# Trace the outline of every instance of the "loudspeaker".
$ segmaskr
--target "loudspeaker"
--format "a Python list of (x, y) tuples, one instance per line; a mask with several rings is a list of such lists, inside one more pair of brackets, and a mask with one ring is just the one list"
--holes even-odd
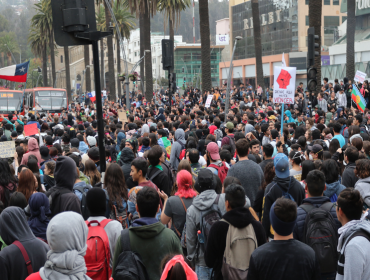
[(172, 40), (166, 39), (162, 39), (162, 56), (163, 70), (169, 70), (174, 69), (174, 44)]

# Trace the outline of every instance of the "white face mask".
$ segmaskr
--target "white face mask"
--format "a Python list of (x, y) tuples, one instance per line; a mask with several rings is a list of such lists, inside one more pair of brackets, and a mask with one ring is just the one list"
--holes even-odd
[(309, 160), (313, 160), (313, 158), (311, 154), (309, 154)]

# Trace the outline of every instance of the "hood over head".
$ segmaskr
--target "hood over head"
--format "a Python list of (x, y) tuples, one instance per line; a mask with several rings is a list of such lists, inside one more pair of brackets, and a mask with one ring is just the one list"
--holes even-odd
[(120, 147), (121, 141), (125, 139), (126, 137), (126, 136), (123, 132), (119, 132), (117, 136), (117, 140), (116, 149), (117, 151), (121, 150), (119, 149)]
[(34, 138), (30, 138), (28, 141), (28, 150), (31, 151), (38, 151), (39, 149), (38, 141)]
[(21, 241), (25, 241), (36, 238), (35, 237), (27, 223), (26, 217), (23, 209), (19, 207), (11, 206), (4, 209), (0, 216), (0, 234), (4, 242), (8, 245), (12, 244), (15, 240)]
[(122, 149), (121, 154), (120, 161), (126, 164), (131, 164), (131, 163), (135, 158), (134, 152), (130, 149), (130, 148), (126, 147)]
[(40, 192), (32, 194), (29, 200), (29, 205), (31, 216), (27, 222), (35, 236), (42, 239), (47, 240), (46, 236), (46, 232), (49, 221), (49, 217), (45, 216), (51, 214), (49, 200), (45, 194)]
[(163, 114), (164, 110), (163, 108), (159, 108), (159, 113), (162, 114)]
[(56, 188), (57, 187), (63, 187), (72, 190), (76, 179), (78, 176), (76, 168), (76, 164), (74, 160), (69, 157), (63, 156), (57, 158), (56, 163), (54, 175)]
[(346, 77), (344, 77), (343, 80), (344, 84), (348, 83), (349, 79)]
[(143, 135), (145, 133), (149, 133), (150, 131), (149, 126), (146, 124), (144, 124), (141, 129), (141, 135)]
[(337, 117), (339, 117), (340, 113), (341, 111), (342, 113), (342, 108), (338, 108), (337, 111)]
[(331, 112), (327, 112), (326, 115), (326, 120), (329, 121), (330, 121), (332, 117), (332, 113)]
[(185, 133), (183, 129), (180, 128), (176, 130), (175, 133), (175, 140), (183, 145), (185, 145)]
[(86, 266), (84, 258), (87, 248), (86, 244), (88, 232), (88, 228), (84, 221), (82, 215), (69, 211), (55, 215), (50, 222), (47, 229), (47, 237), (48, 243), (51, 249), (47, 254), (47, 260), (43, 268), (40, 269), (40, 275), (42, 279), (56, 279), (61, 280), (78, 279), (82, 280), (91, 278), (85, 276), (86, 274)]

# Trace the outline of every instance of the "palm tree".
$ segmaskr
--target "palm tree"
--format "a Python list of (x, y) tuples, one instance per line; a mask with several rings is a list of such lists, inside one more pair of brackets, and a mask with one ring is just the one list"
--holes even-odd
[[(174, 28), (176, 28), (177, 29), (180, 23), (181, 17), (181, 11), (187, 10), (185, 9), (190, 6), (191, 3), (190, 0), (160, 0), (158, 4), (158, 8), (157, 8), (160, 12), (164, 11), (165, 16), (163, 17), (169, 19), (168, 26), (169, 24), (170, 36), (170, 40), (174, 40)], [(164, 22), (164, 27), (166, 27), (167, 23), (166, 19)]]
[(355, 13), (356, 5), (356, 1), (354, 0), (347, 0), (347, 28), (346, 35), (347, 33), (346, 55), (346, 74), (347, 78), (353, 81), (353, 79), (355, 75), (355, 61), (354, 57), (355, 53), (354, 46), (355, 33), (356, 21)]
[(38, 29), (39, 36), (43, 37), (42, 39), (45, 43), (44, 50), (42, 50), (43, 54), (43, 76), (44, 86), (47, 86), (47, 47), (49, 47), (50, 51), (52, 69), (52, 73), (53, 81), (49, 81), (52, 83), (56, 80), (55, 63), (55, 45), (54, 41), (52, 23), (52, 19), (51, 0), (43, 0), (35, 5), (36, 13), (32, 18), (31, 21), (34, 29)]
[(42, 71), (43, 79), (43, 86), (46, 86), (45, 82), (46, 72), (47, 67), (46, 66), (47, 59), (46, 52), (47, 41), (45, 36), (40, 35), (40, 29), (36, 27), (32, 27), (29, 34), (28, 39), (29, 44), (30, 42), (31, 50), (36, 57), (42, 57), (42, 63), (43, 73)]
[(12, 61), (12, 53), (19, 53), (19, 46), (17, 42), (15, 33), (11, 32), (1, 32), (0, 35), (0, 48), (1, 52), (4, 52), (7, 56), (7, 67), (15, 63), (13, 62)]
[(201, 64), (202, 76), (202, 88), (203, 92), (211, 90), (211, 73), (210, 50), (210, 32), (209, 19), (208, 0), (199, 0), (199, 21), (200, 27), (201, 51), (201, 60), (202, 66)]
[[(144, 50), (151, 50), (150, 33), (150, 17), (156, 13), (157, 5), (157, 0), (151, 0), (153, 1), (145, 0), (128, 0), (129, 7), (132, 13), (136, 13), (136, 18), (139, 18), (140, 22), (140, 57), (144, 56)], [(146, 86), (145, 93), (146, 99), (150, 102), (153, 96), (153, 87), (152, 64), (152, 56), (150, 51), (145, 57), (145, 78)], [(142, 75), (143, 70), (142, 64), (140, 68)]]
[[(122, 4), (117, 0), (116, 1), (116, 2), (113, 9), (114, 14), (117, 21), (121, 36), (126, 38), (129, 39), (130, 37), (130, 31), (133, 29), (135, 25), (134, 18), (128, 10), (128, 6), (124, 3)], [(120, 44), (119, 37), (115, 33), (116, 38), (117, 52), (117, 73), (119, 74), (121, 73)], [(121, 97), (121, 90), (120, 81), (117, 82), (118, 88), (118, 96)], [(118, 74), (117, 76), (117, 81), (118, 79)], [(116, 29), (114, 29), (115, 31), (116, 33)]]
[(69, 102), (73, 101), (72, 100), (71, 88), (70, 71), (69, 52), (69, 48), (68, 46), (64, 46), (64, 51), (65, 61), (64, 59), (65, 64), (66, 76), (66, 86), (67, 94)]
[[(321, 45), (321, 32), (322, 4), (322, 0), (310, 0), (309, 3), (309, 26), (315, 28), (315, 35), (319, 35), (319, 41), (315, 41), (320, 45)], [(315, 61), (314, 65), (317, 70), (317, 78), (320, 82), (321, 80), (321, 50), (317, 50), (319, 51), (319, 56), (315, 56)], [(317, 84), (316, 91), (317, 93), (321, 91), (321, 84), (319, 81)]]
[[(255, 51), (257, 78), (257, 83), (261, 85), (261, 86), (263, 90), (262, 96), (264, 99), (265, 95), (265, 87), (263, 75), (262, 54), (261, 34), (260, 21), (259, 5), (258, 0), (252, 0), (251, 3), (253, 19), (253, 25), (254, 41)], [(257, 88), (257, 84), (255, 85)]]
[(91, 92), (91, 79), (90, 68), (86, 66), (90, 65), (90, 56), (89, 49), (90, 49), (89, 45), (84, 45), (84, 62), (86, 71), (84, 75), (86, 83), (86, 89), (85, 87), (86, 92)]
[[(96, 13), (97, 29), (97, 30), (102, 31), (105, 29), (105, 11), (104, 6), (100, 5), (98, 7), (98, 12)], [(101, 85), (103, 88), (104, 84), (105, 66), (104, 59), (104, 39), (101, 39), (100, 42), (100, 56), (101, 64), (100, 75)]]

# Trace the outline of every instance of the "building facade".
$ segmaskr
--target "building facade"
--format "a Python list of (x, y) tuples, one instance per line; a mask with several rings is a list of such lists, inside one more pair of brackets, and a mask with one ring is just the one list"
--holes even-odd
[[(370, 50), (369, 46), (370, 42), (370, 5), (368, 1), (360, 0), (356, 0), (356, 19), (355, 42), (355, 71), (359, 70), (366, 73), (369, 78), (370, 75)], [(342, 79), (346, 76), (346, 42), (347, 44), (346, 26), (347, 22), (344, 22), (340, 29), (343, 34), (333, 45), (329, 47), (330, 65), (322, 66), (322, 77), (326, 77), (332, 82), (335, 78)], [(347, 1), (343, 0), (341, 7), (341, 11), (346, 12)]]
[[(259, 7), (261, 31), (262, 57), (264, 80), (265, 86), (271, 86), (273, 82), (273, 67), (281, 65), (282, 55), (284, 53), (287, 66), (297, 67), (297, 83), (306, 79), (307, 33), (309, 23), (308, 18), (308, 4), (309, 0), (259, 0)], [(236, 36), (241, 36), (242, 40), (237, 41), (234, 58), (234, 69), (232, 76), (234, 85), (243, 82), (256, 86), (255, 76), (256, 76), (254, 37), (253, 18), (252, 14), (251, 1), (235, 0), (229, 0), (230, 36), (230, 57), (232, 52), (234, 42)], [(322, 15), (321, 45), (325, 47), (334, 43), (337, 27), (346, 19), (346, 15), (340, 11), (340, 0), (323, 0)], [(229, 62), (224, 63), (220, 63), (220, 82), (226, 82), (228, 74)], [(322, 55), (327, 54), (322, 51)], [(256, 83), (262, 83), (261, 80)]]
[[(174, 73), (176, 73), (176, 83), (178, 87), (186, 86), (201, 87), (201, 44), (188, 44), (185, 46), (176, 46), (174, 53)], [(221, 60), (221, 52), (225, 46), (211, 46), (211, 72), (212, 86), (219, 86), (219, 64)]]

